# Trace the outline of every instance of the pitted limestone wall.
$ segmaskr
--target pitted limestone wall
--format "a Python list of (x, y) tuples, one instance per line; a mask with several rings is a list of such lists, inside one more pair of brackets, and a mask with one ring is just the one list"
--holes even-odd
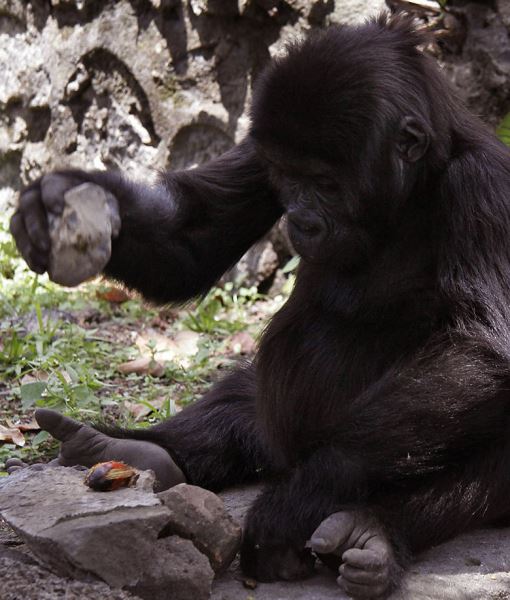
[(332, 21), (358, 19), (383, 6), (382, 0), (361, 0), (336, 3), (330, 0), (247, 1), (229, 0), (129, 0), (109, 1), (87, 0), (0, 0), (0, 181), (4, 202), (14, 196), (12, 192), (49, 169), (64, 165), (84, 167), (122, 167), (136, 176), (150, 176), (152, 169), (189, 166), (219, 154), (240, 139), (247, 126), (246, 111), (253, 81), (280, 43), (313, 27), (323, 26)]

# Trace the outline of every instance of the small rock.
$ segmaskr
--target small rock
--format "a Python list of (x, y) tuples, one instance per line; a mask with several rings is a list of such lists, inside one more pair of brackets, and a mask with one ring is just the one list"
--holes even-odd
[(244, 578), (243, 581), (243, 585), (245, 588), (253, 590), (256, 589), (258, 584), (256, 580), (249, 578)]
[(124, 374), (138, 374), (140, 375), (149, 374), (155, 377), (161, 377), (165, 371), (165, 367), (159, 362), (149, 357), (142, 357), (123, 363), (118, 366), (119, 371)]
[(68, 191), (65, 195), (65, 206), (61, 216), (50, 216), (49, 225), (51, 244), (51, 249), (48, 274), (54, 282), (67, 286), (74, 286), (100, 273), (109, 261), (111, 254), (111, 238), (119, 234), (120, 220), (116, 199), (99, 186), (91, 183), (85, 183)]
[(200, 600), (209, 598), (214, 574), (206, 556), (199, 551), (191, 541), (175, 536), (171, 536), (160, 539), (155, 546), (152, 555), (148, 557), (143, 579), (137, 585), (128, 588), (142, 598), (149, 600)]
[(168, 525), (168, 529), (182, 537), (190, 539), (196, 547), (208, 557), (215, 572), (222, 571), (228, 567), (238, 551), (241, 540), (241, 529), (238, 523), (228, 514), (221, 499), (213, 493), (199, 487), (185, 484), (180, 484), (170, 489), (160, 492), (158, 496), (169, 510), (171, 515)]

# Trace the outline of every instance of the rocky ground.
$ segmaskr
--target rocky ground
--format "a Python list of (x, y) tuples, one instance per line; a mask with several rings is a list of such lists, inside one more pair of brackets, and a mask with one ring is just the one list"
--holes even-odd
[[(419, 557), (406, 576), (402, 590), (392, 596), (392, 600), (510, 600), (510, 529), (492, 529), (472, 532), (434, 549)], [(53, 574), (47, 567), (37, 563), (32, 551), (4, 522), (0, 527), (0, 595), (3, 600), (56, 600), (60, 599), (101, 600), (127, 600), (138, 596), (96, 581), (78, 581)], [(252, 581), (244, 581), (236, 560), (226, 573), (217, 575), (212, 586), (211, 600), (321, 600), (347, 600), (338, 587), (328, 569), (319, 567), (315, 576), (305, 581), (254, 585)], [(230, 515), (241, 522), (248, 507), (258, 492), (256, 488), (234, 490), (221, 494)], [(115, 570), (115, 564), (121, 564), (123, 553), (131, 563), (133, 550), (126, 552), (120, 538), (113, 543), (115, 555), (108, 559), (108, 569)], [(22, 526), (28, 539), (35, 530), (44, 531), (43, 524), (34, 517), (29, 524), (27, 519)], [(63, 523), (77, 528), (75, 517), (63, 515)], [(195, 600), (199, 597), (195, 589), (195, 595), (176, 595), (175, 591), (167, 598), (189, 598)], [(175, 574), (176, 560), (166, 560)], [(12, 507), (4, 513), (12, 520), (14, 511)], [(83, 541), (84, 531), (83, 527), (75, 534)], [(77, 552), (87, 555), (87, 549), (78, 546)], [(62, 541), (62, 524), (56, 534)], [(15, 506), (17, 515), (25, 510)], [(195, 579), (204, 575), (195, 573)], [(25, 494), (23, 505), (28, 501)], [(71, 550), (75, 547), (66, 542)], [(74, 511), (84, 510), (77, 507)]]

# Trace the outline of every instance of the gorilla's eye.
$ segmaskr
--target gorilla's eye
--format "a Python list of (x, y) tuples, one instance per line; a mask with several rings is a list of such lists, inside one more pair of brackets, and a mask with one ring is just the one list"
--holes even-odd
[(328, 194), (332, 194), (338, 192), (338, 184), (336, 180), (331, 177), (325, 176), (320, 176), (314, 179), (315, 184), (322, 193)]

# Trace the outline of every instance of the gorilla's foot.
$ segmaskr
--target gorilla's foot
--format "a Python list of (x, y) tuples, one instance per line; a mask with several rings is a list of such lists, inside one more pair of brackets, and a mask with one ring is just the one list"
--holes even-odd
[(354, 598), (385, 598), (397, 585), (400, 575), (401, 569), (396, 561), (391, 543), (375, 520), (365, 513), (356, 511), (346, 511), (333, 514), (322, 522), (313, 534), (308, 544), (314, 551), (325, 558), (324, 562), (331, 565), (332, 560), (335, 556), (340, 564), (338, 582), (348, 595)]
[(122, 461), (140, 470), (150, 469), (154, 471), (156, 478), (155, 491), (160, 491), (186, 481), (182, 472), (169, 455), (163, 448), (151, 442), (128, 439), (118, 439), (107, 435), (91, 427), (47, 409), (38, 409), (34, 415), (41, 428), (47, 431), (61, 443), (57, 464), (64, 466), (70, 466), (81, 465), (89, 467), (99, 462), (114, 460)]

